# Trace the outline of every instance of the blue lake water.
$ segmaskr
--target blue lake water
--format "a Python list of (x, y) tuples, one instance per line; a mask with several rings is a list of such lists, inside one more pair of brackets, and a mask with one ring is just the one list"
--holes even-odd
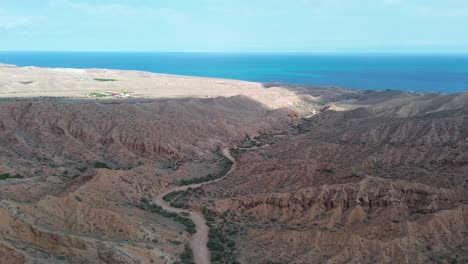
[(262, 82), (278, 82), (296, 84), (325, 85), (334, 85), (352, 88), (370, 89), (374, 90), (393, 89), (423, 92), (434, 92), (451, 93), (468, 91), (468, 55), (369, 55), (331, 55), (297, 54), (238, 54), (216, 53), (160, 53), (100, 52), (0, 52), (0, 62), (13, 64), (21, 66), (58, 67), (85, 68), (103, 68), (129, 70), (138, 70), (162, 73), (198, 76), (226, 78)]

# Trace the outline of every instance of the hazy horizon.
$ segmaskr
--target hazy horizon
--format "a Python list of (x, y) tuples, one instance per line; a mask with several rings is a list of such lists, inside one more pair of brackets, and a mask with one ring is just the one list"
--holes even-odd
[(284, 53), (468, 53), (468, 2), (459, 0), (436, 1), (406, 0), (377, 0), (349, 1), (332, 0), (256, 1), (199, 0), (193, 1), (106, 0), (102, 1), (86, 0), (51, 0), (43, 1), (20, 0), (0, 3), (0, 51), (56, 51), (169, 52)]
[(320, 55), (329, 56), (337, 55), (344, 56), (364, 56), (368, 55), (373, 56), (385, 56), (387, 55), (392, 56), (396, 55), (415, 56), (436, 56), (440, 55), (447, 56), (468, 56), (468, 51), (435, 51), (431, 52), (423, 51), (369, 51), (365, 52), (341, 51), (328, 52), (324, 51), (311, 51), (307, 52), (295, 51), (199, 51), (195, 50), (191, 51), (175, 51), (141, 50), (0, 50), (0, 53), (74, 53), (132, 53), (136, 54), (140, 53), (171, 54), (223, 54), (227, 55), (231, 54), (236, 55), (248, 54), (269, 55), (313, 55), (322, 56)]

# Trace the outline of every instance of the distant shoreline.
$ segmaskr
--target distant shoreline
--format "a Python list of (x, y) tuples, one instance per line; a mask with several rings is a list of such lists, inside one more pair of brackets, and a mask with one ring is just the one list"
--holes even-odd
[[(384, 91), (407, 92), (417, 94), (455, 94), (468, 92), (468, 90), (455, 93), (433, 92), (421, 92), (396, 89), (391, 89), (377, 90), (345, 87), (334, 85), (322, 85), (304, 84), (294, 83), (272, 82), (258, 82), (235, 79), (198, 76), (185, 75), (175, 74), (159, 73), (136, 70), (126, 70), (102, 68), (73, 68), (53, 67), (21, 66), (0, 62), (0, 72), (2, 68), (17, 69), (40, 69), (60, 71), (74, 71), (93, 72), (97, 71), (100, 72), (104, 71), (113, 72), (131, 72), (143, 75), (150, 75), (163, 76), (177, 78), (186, 78), (204, 80), (214, 80), (232, 82), (253, 83), (261, 85), (265, 89), (280, 87), (298, 91), (309, 88), (315, 87), (335, 89), (353, 91), (372, 92)], [(73, 98), (86, 99), (87, 96), (60, 96), (42, 95), (44, 92), (39, 91), (35, 92), (27, 92), (31, 94), (36, 93), (41, 95), (34, 97), (29, 98), (61, 98), (68, 99)], [(162, 100), (173, 99), (175, 98), (155, 97), (145, 99), (153, 100), (155, 99)], [(18, 97), (7, 97), (10, 98), (15, 98), (20, 99), (24, 98), (20, 91)], [(141, 98), (126, 98), (129, 99), (133, 99), (140, 100), (146, 97)], [(0, 99), (6, 99), (3, 97), (0, 91)], [(11, 91), (10, 95), (14, 95), (16, 93)], [(193, 98), (190, 96), (186, 97), (179, 97), (182, 98)]]
[(140, 71), (173, 75), (192, 76), (198, 76), (204, 78), (217, 78), (266, 83), (284, 83), (296, 85), (310, 85), (347, 87), (353, 89), (378, 90), (401, 90), (419, 92), (452, 93), (468, 91), (468, 55), (458, 54), (323, 54), (297, 53), (186, 53), (120, 52), (30, 52), (0, 52), (0, 61), (21, 66), (30, 66), (51, 68), (102, 69), (114, 69)]

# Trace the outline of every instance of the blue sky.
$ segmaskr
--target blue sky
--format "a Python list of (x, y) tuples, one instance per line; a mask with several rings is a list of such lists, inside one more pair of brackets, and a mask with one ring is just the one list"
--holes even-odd
[(84, 51), (183, 51), (248, 52), (463, 52), (468, 53), (468, 0), (462, 0), (186, 0), (123, 0), (119, 1), (103, 0), (0, 0), (0, 50), (61, 50)]

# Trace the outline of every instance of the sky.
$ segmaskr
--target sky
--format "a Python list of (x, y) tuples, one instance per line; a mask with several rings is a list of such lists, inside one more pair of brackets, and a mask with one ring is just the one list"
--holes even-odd
[(36, 51), (134, 51), (231, 52), (409, 52), (468, 53), (468, 0), (462, 0), (120, 0), (0, 0), (0, 50), (7, 51), (17, 50)]

